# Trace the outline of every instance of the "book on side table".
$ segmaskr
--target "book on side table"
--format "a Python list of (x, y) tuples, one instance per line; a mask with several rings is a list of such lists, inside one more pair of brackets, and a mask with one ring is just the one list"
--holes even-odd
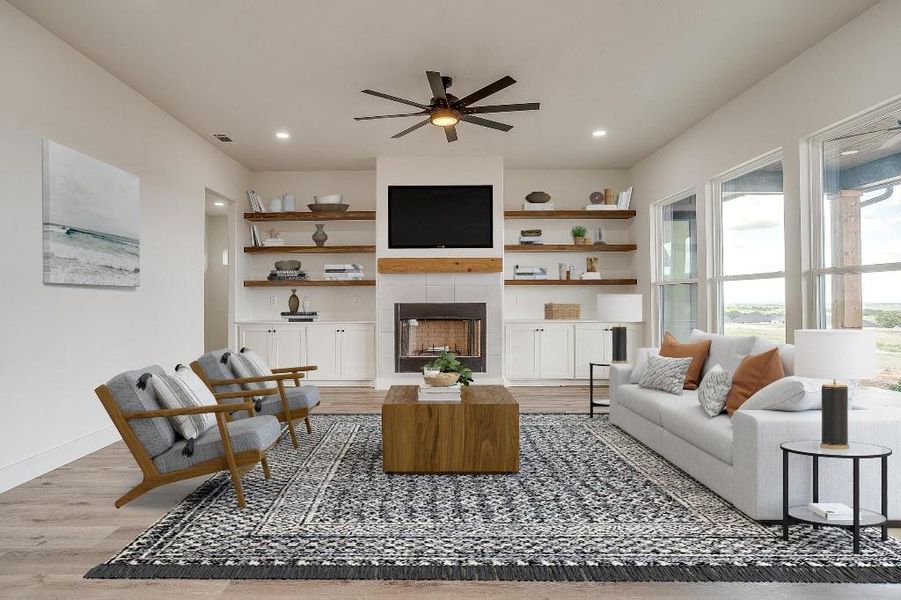
[(853, 511), (851, 507), (841, 503), (809, 503), (808, 508), (811, 512), (829, 520), (849, 520), (853, 519)]
[(452, 386), (433, 386), (426, 384), (419, 385), (418, 396), (418, 401), (423, 402), (461, 402), (461, 386), (459, 383)]

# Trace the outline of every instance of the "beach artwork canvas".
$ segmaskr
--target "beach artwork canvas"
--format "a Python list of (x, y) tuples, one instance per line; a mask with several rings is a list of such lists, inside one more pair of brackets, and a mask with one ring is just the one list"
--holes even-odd
[(98, 286), (137, 287), (139, 283), (139, 177), (50, 140), (43, 140), (43, 221), (44, 283)]

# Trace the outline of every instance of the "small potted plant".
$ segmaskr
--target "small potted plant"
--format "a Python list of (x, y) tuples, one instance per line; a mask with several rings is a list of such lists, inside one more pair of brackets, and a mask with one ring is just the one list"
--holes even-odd
[(451, 386), (459, 382), (466, 387), (473, 381), (471, 369), (463, 365), (456, 357), (454, 353), (446, 351), (441, 351), (437, 357), (425, 365), (423, 372), (425, 381), (430, 385), (442, 387)]
[(573, 237), (573, 241), (575, 245), (583, 245), (587, 244), (587, 230), (584, 226), (578, 225), (571, 228), (571, 236)]

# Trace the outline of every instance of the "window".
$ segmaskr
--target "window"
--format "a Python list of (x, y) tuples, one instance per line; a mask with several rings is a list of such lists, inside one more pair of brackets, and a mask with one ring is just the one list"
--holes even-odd
[(679, 195), (656, 204), (655, 248), (656, 252), (654, 272), (656, 319), (655, 339), (659, 342), (664, 332), (669, 332), (678, 339), (686, 339), (698, 323), (697, 224), (696, 196), (692, 193)]
[(901, 126), (901, 104), (896, 103), (816, 138), (811, 144), (816, 176), (813, 212), (815, 227), (813, 255), (816, 286), (816, 324), (822, 328), (865, 328), (877, 331), (877, 358), (880, 372), (866, 384), (901, 390)]
[(774, 153), (718, 178), (713, 181), (714, 249), (714, 284), (711, 288), (716, 296), (713, 304), (716, 308), (715, 325), (719, 332), (731, 335), (756, 335), (781, 344), (785, 339), (785, 276), (783, 171), (780, 153)]

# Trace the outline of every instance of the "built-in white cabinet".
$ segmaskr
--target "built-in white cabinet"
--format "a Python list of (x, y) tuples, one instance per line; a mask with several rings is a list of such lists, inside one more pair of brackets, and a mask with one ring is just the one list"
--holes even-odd
[[(589, 379), (589, 362), (609, 363), (612, 357), (612, 324), (588, 321), (572, 321), (558, 322), (543, 320), (508, 322), (505, 327), (505, 377), (509, 380), (552, 380)], [(627, 354), (630, 361), (641, 342), (641, 326), (628, 326)], [(595, 368), (595, 378), (606, 379), (609, 375), (609, 369), (605, 367)]]
[(307, 378), (313, 381), (366, 381), (374, 379), (376, 359), (375, 336), (375, 325), (371, 323), (330, 322), (322, 323), (244, 323), (238, 325), (240, 346), (252, 349), (261, 355), (272, 368), (305, 365), (316, 365), (319, 369), (307, 373)]

